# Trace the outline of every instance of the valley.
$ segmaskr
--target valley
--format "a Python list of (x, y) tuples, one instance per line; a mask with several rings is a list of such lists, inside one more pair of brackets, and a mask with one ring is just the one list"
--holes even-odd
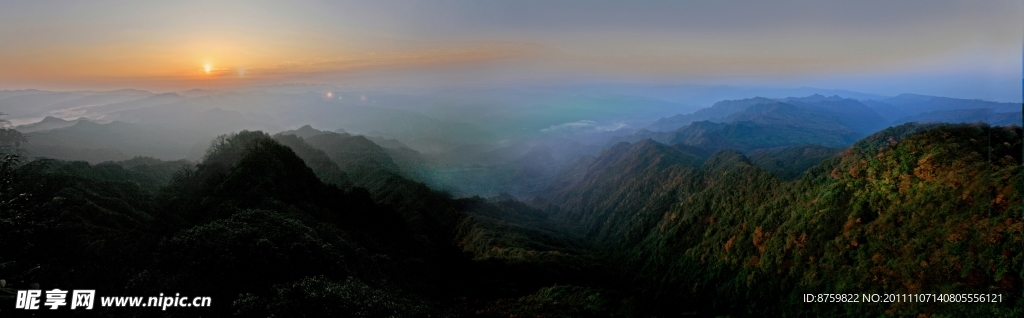
[[(12, 247), (0, 257), (0, 275), (12, 289), (29, 286), (96, 289), (119, 294), (150, 294), (170, 290), (214, 297), (217, 306), (167, 314), (259, 316), (272, 315), (453, 316), (635, 317), (693, 315), (848, 316), (925, 314), (1016, 317), (1022, 309), (1021, 128), (991, 114), (1020, 117), (1020, 108), (998, 103), (915, 96), (866, 101), (815, 95), (799, 98), (749, 98), (723, 101), (684, 115), (662, 116), (608, 130), (592, 119), (554, 129), (535, 118), (557, 117), (558, 108), (522, 116), (536, 131), (427, 120), (400, 106), (357, 108), (340, 122), (411, 122), (387, 133), (356, 124), (332, 129), (306, 124), (284, 131), (304, 119), (301, 108), (271, 115), (207, 106), (206, 97), (170, 99), (179, 105), (147, 106), (152, 96), (132, 107), (112, 96), (117, 106), (89, 106), (114, 110), (72, 120), (53, 117), (5, 129), (8, 160), (4, 164), (0, 245)], [(979, 293), (1004, 295), (1004, 302), (990, 305), (947, 303), (804, 303), (803, 295), (828, 293)], [(161, 106), (186, 112), (159, 126), (126, 119), (127, 110), (142, 112), (166, 111)], [(0, 96), (51, 98), (63, 108), (76, 101), (62, 93), (4, 93)], [(982, 121), (963, 123), (930, 110), (946, 108), (949, 114), (980, 113)], [(114, 315), (146, 314), (144, 310), (123, 309)], [(305, 107), (349, 107), (317, 101)], [(906, 122), (898, 118), (934, 118), (934, 122)], [(600, 116), (581, 107), (575, 116)], [(279, 118), (243, 129), (260, 118)]]

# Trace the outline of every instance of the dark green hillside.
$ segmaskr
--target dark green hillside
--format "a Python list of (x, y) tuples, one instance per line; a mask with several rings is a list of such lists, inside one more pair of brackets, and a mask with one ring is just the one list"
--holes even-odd
[(363, 174), (383, 170), (395, 172), (399, 171), (398, 167), (384, 149), (362, 136), (351, 136), (334, 133), (326, 133), (303, 139), (307, 144), (322, 150), (345, 172), (358, 179)]
[[(493, 198), (456, 198), (402, 175), (387, 151), (365, 138), (318, 132), (303, 136), (245, 131), (216, 138), (199, 164), (142, 157), (98, 164), (47, 159), (24, 162), (10, 155), (0, 170), (0, 272), (0, 304), (9, 309), (12, 291), (31, 288), (95, 289), (109, 295), (152, 295), (169, 292), (214, 297), (214, 308), (162, 311), (145, 308), (104, 309), (102, 316), (338, 316), (635, 317), (695, 315), (772, 316), (900, 316), (925, 315), (1017, 317), (1024, 313), (1022, 300), (1021, 141), (1024, 132), (1018, 127), (907, 124), (880, 131), (843, 149), (812, 145), (760, 149), (745, 153), (677, 143), (671, 147), (652, 140), (617, 144), (596, 156), (584, 156), (555, 175), (539, 197), (526, 204), (505, 193)], [(1002, 304), (895, 303), (809, 304), (801, 300), (804, 293), (979, 293), (1003, 295)], [(510, 163), (530, 172), (560, 160), (551, 149), (534, 148)], [(760, 105), (747, 108), (770, 113), (758, 118), (765, 123), (803, 111), (798, 106)], [(733, 124), (701, 122), (689, 126), (710, 128), (703, 136), (722, 136), (718, 130)], [(5, 151), (14, 151), (21, 134), (8, 132), (2, 140)], [(803, 125), (811, 127), (825, 124), (808, 120)]]
[[(827, 315), (942, 314), (957, 316), (1016, 316), (1021, 314), (1022, 225), (1021, 218), (1021, 128), (1015, 127), (906, 125), (887, 129), (855, 144), (851, 149), (812, 168), (799, 180), (788, 184), (755, 165), (738, 152), (719, 152), (695, 170), (681, 164), (659, 168), (641, 164), (615, 169), (590, 169), (580, 181), (593, 174), (619, 172), (602, 179), (615, 181), (621, 189), (633, 184), (651, 184), (655, 187), (632, 187), (634, 193), (654, 198), (616, 211), (624, 216), (613, 222), (585, 222), (581, 233), (612, 232), (606, 237), (627, 238), (643, 233), (641, 240), (604, 241), (615, 255), (635, 270), (638, 290), (665, 314), (693, 311), (706, 313)], [(803, 304), (802, 293), (1000, 293), (1006, 298), (1002, 304), (885, 303), (881, 304)], [(576, 215), (591, 208), (617, 204), (632, 194), (602, 195), (602, 184), (578, 182), (563, 195), (583, 200), (551, 200), (553, 213), (568, 222), (577, 222)], [(678, 169), (690, 169), (688, 173), (669, 179)], [(624, 156), (609, 150), (602, 157)], [(593, 213), (594, 217), (616, 215)]]
[(322, 150), (313, 147), (305, 143), (304, 139), (295, 135), (280, 133), (273, 136), (274, 140), (292, 149), (304, 162), (323, 182), (336, 185), (343, 188), (350, 186), (351, 182), (347, 174), (339, 168), (337, 164)]
[(624, 233), (618, 231), (622, 224), (649, 223), (653, 222), (650, 215), (659, 211), (647, 209), (673, 199), (663, 191), (663, 186), (676, 180), (689, 179), (701, 161), (699, 157), (649, 140), (632, 144), (620, 143), (593, 160), (584, 159), (577, 163), (577, 167), (569, 167), (568, 171), (587, 171), (569, 184), (564, 181), (567, 176), (559, 177), (553, 188), (547, 191), (552, 194), (546, 199), (550, 202), (557, 202), (556, 209), (552, 212), (557, 219), (564, 220), (569, 227), (577, 227), (598, 245), (613, 243), (631, 242), (645, 235), (649, 226), (639, 226)]
[[(263, 315), (267, 312), (311, 305), (323, 298), (289, 299), (285, 304), (273, 299), (298, 287), (308, 292), (322, 287), (327, 294), (352, 289), (332, 297), (335, 313), (357, 308), (365, 312), (385, 312), (406, 316), (442, 312), (437, 303), (445, 298), (428, 299), (418, 295), (448, 295), (446, 285), (437, 283), (442, 276), (437, 257), (427, 253), (419, 239), (412, 236), (405, 221), (393, 209), (376, 204), (366, 190), (344, 190), (322, 183), (293, 151), (260, 132), (243, 132), (219, 139), (196, 168), (181, 170), (165, 188), (155, 184), (160, 171), (138, 170), (142, 163), (108, 164), (92, 166), (82, 162), (36, 161), (22, 166), (4, 180), (14, 180), (14, 192), (27, 192), (31, 197), (15, 206), (7, 205), (0, 215), (3, 245), (17, 247), (3, 252), (0, 273), (12, 288), (27, 288), (29, 283), (66, 288), (93, 288), (113, 294), (146, 295), (172, 290), (188, 295), (211, 295), (219, 305), (209, 310), (189, 311), (188, 315), (237, 313)], [(315, 315), (322, 308), (310, 306), (307, 310)], [(393, 297), (388, 301), (374, 300), (384, 296)]]
[(804, 172), (826, 159), (835, 155), (841, 152), (841, 148), (828, 147), (817, 145), (805, 145), (799, 146), (754, 150), (748, 155), (751, 162), (779, 178), (784, 180), (791, 181), (797, 179), (802, 176)]
[[(546, 290), (555, 283), (578, 286), (612, 281), (603, 261), (589, 255), (581, 240), (547, 224), (547, 214), (506, 197), (490, 201), (477, 198), (455, 199), (384, 169), (364, 174), (363, 188), (341, 187), (321, 181), (334, 170), (326, 154), (293, 135), (269, 136), (260, 132), (245, 131), (217, 138), (199, 165), (144, 158), (93, 165), (83, 162), (39, 160), (19, 165), (14, 160), (4, 166), (0, 235), (1, 245), (15, 247), (0, 253), (0, 275), (7, 283), (0, 298), (7, 306), (6, 292), (38, 284), (43, 288), (85, 288), (102, 290), (109, 295), (154, 295), (171, 290), (186, 295), (212, 296), (214, 308), (167, 312), (183, 316), (348, 315), (413, 317), (432, 316), (462, 316), (469, 312), (494, 314), (545, 313), (531, 306), (507, 305), (531, 294), (550, 295)], [(156, 312), (142, 308), (103, 312), (115, 316), (151, 316)], [(568, 315), (583, 309), (561, 308)], [(603, 290), (580, 287), (584, 291)]]
[[(364, 173), (360, 184), (376, 202), (397, 212), (409, 227), (409, 231), (422, 245), (418, 248), (424, 252), (423, 258), (430, 263), (446, 263), (452, 266), (437, 269), (458, 280), (447, 282), (448, 286), (460, 288), (464, 294), (460, 299), (473, 301), (458, 307), (482, 313), (501, 315), (509, 313), (542, 313), (529, 308), (506, 308), (503, 304), (553, 284), (604, 284), (611, 280), (610, 270), (584, 248), (581, 240), (548, 222), (547, 214), (518, 202), (506, 195), (494, 200), (483, 200), (479, 198), (454, 199), (448, 194), (434, 190), (425, 185), (385, 169), (378, 169)], [(580, 309), (563, 309), (570, 314)], [(593, 277), (609, 277), (594, 281)], [(335, 151), (347, 150), (335, 147)]]
[[(319, 135), (330, 133), (329, 131), (323, 131), (312, 128), (310, 125), (304, 125), (298, 129), (294, 130), (283, 131), (274, 135), (294, 135), (301, 138), (308, 138)], [(343, 132), (343, 131), (337, 133), (346, 136), (349, 134)]]
[(65, 288), (80, 288), (122, 290), (127, 279), (135, 274), (136, 269), (148, 263), (148, 257), (137, 257), (149, 254), (159, 241), (155, 223), (160, 206), (155, 199), (161, 184), (151, 183), (159, 179), (157, 175), (125, 169), (115, 163), (92, 166), (84, 162), (63, 162), (51, 160), (37, 160), (20, 166), (13, 174), (3, 176), (11, 185), (0, 194), (4, 198), (0, 216), (0, 244), (6, 248), (0, 257), (0, 275), (4, 276), (10, 288), (27, 289), (30, 283)]

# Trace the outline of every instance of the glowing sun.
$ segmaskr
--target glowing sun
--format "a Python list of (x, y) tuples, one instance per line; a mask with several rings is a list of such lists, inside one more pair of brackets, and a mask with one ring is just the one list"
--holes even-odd
[(208, 74), (211, 72), (212, 68), (213, 67), (209, 64), (205, 64), (204, 67), (204, 72)]

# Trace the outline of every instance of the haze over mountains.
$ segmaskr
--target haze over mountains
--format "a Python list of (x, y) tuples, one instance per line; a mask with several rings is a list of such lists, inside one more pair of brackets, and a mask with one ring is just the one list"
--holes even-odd
[[(277, 91), (151, 93), (133, 90), (105, 92), (2, 91), (0, 105), (18, 125), (4, 131), (4, 145), (27, 159), (4, 164), (0, 244), (20, 247), (0, 257), (0, 274), (15, 285), (84, 286), (146, 294), (168, 289), (213, 296), (225, 304), (201, 312), (213, 315), (258, 316), (299, 312), (315, 315), (345, 315), (355, 312), (401, 316), (559, 316), (795, 315), (964, 314), (1015, 317), (1023, 311), (1020, 244), (1021, 117), (1021, 105), (905, 94), (885, 99), (865, 94), (788, 96), (752, 96), (716, 101), (704, 109), (648, 96), (526, 89), (397, 94), (332, 90), (296, 92), (290, 87)], [(953, 304), (807, 304), (801, 298), (804, 293), (862, 293), (969, 292), (1006, 295), (1006, 301), (992, 306)]]
[[(365, 156), (394, 159), (373, 161), (435, 186), (462, 195), (495, 195), (504, 191), (524, 198), (535, 194), (561, 169), (584, 155), (594, 155), (620, 141), (634, 142), (649, 138), (665, 144), (685, 144), (711, 152), (725, 148), (744, 151), (811, 144), (841, 148), (882, 128), (907, 122), (987, 122), (998, 126), (1018, 122), (1021, 108), (1013, 104), (905, 94), (890, 98), (854, 92), (807, 89), (774, 91), (754, 88), (686, 86), (669, 94), (668, 88), (621, 85), (600, 87), (612, 92), (647, 93), (654, 97), (605, 93), (594, 87), (577, 87), (564, 90), (543, 87), (484, 90), (447, 90), (401, 94), (352, 91), (321, 86), (279, 86), (256, 91), (214, 91), (194, 90), (178, 93), (153, 93), (137, 90), (94, 92), (0, 91), (0, 107), (31, 141), (24, 147), (29, 156), (98, 162), (126, 160), (138, 156), (172, 160), (200, 160), (206, 147), (216, 136), (245, 129), (275, 132), (301, 128), (293, 133), (313, 142), (319, 129), (365, 136)], [(705, 108), (662, 99), (701, 96), (739, 96), (753, 92), (780, 94), (803, 91), (844, 94), (858, 99), (813, 94), (809, 96), (758, 97), (718, 101)]]
[[(0, 296), (0, 317), (64, 315), (114, 317), (469, 317), (518, 318), (793, 317), (1024, 317), (1024, 115), (1021, 46), (1024, 4), (1021, 0), (721, 1), (217, 1), (100, 1), (0, 1)], [(68, 308), (87, 300), (73, 294), (56, 303), (61, 291), (95, 290), (94, 309)]]

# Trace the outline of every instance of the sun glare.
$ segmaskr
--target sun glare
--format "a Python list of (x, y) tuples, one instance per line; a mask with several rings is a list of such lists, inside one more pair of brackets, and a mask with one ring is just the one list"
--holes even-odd
[(204, 69), (205, 73), (209, 74), (211, 72), (212, 68), (212, 66), (210, 64), (206, 64), (204, 67)]

